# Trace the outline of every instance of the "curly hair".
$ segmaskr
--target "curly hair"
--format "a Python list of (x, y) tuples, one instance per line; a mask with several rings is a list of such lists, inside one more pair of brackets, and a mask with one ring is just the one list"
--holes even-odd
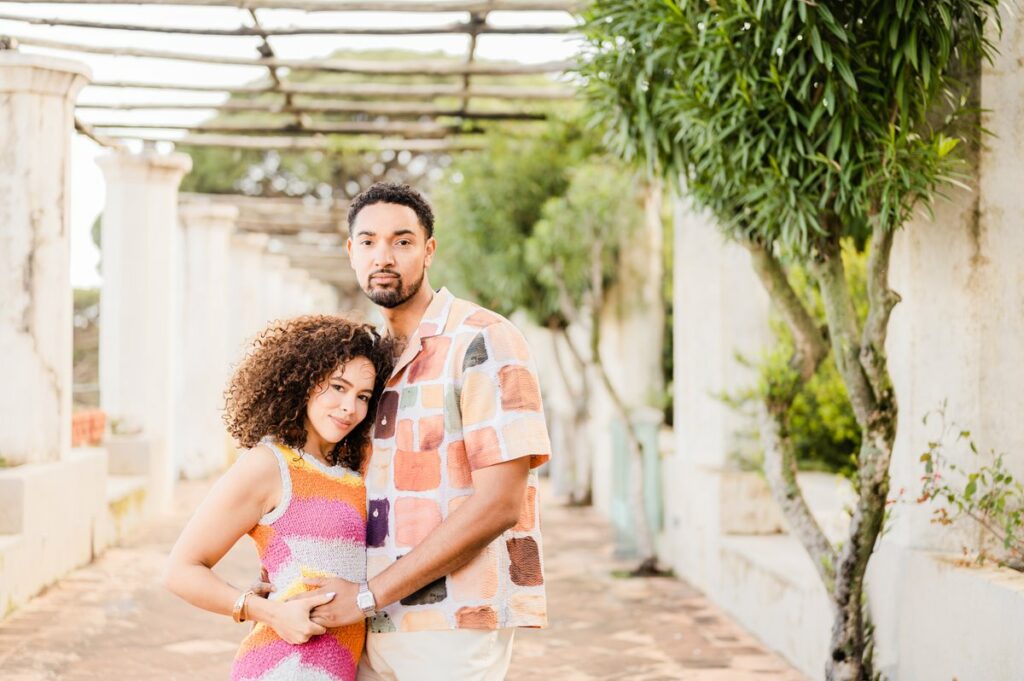
[(357, 216), (367, 206), (379, 203), (385, 203), (401, 205), (411, 209), (416, 213), (418, 220), (425, 231), (428, 239), (433, 236), (434, 226), (434, 216), (432, 208), (426, 198), (418, 191), (408, 185), (388, 182), (378, 182), (368, 188), (353, 199), (349, 208), (347, 218), (350, 233)]
[(271, 323), (254, 341), (248, 353), (236, 368), (225, 392), (225, 422), (230, 433), (245, 448), (255, 447), (265, 436), (272, 436), (290, 447), (302, 448), (306, 441), (306, 408), (313, 389), (328, 378), (338, 367), (357, 357), (365, 357), (373, 364), (376, 374), (374, 389), (366, 416), (331, 452), (329, 458), (333, 465), (341, 464), (353, 470), (359, 470), (370, 439), (370, 432), (379, 399), (394, 363), (396, 346), (392, 338), (381, 336), (372, 325), (352, 321), (337, 315), (306, 315)]

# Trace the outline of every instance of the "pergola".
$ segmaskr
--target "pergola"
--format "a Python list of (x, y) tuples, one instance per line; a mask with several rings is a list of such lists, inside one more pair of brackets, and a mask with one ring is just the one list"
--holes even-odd
[[(573, 65), (569, 62), (480, 61), (477, 53), (481, 35), (561, 35), (575, 29), (567, 17), (577, 3), (567, 0), (467, 0), (362, 2), (354, 0), (65, 0), (42, 3), (31, 0), (16, 0), (11, 4), (79, 6), (108, 5), (210, 7), (238, 8), (242, 21), (236, 26), (158, 25), (153, 23), (86, 20), (35, 13), (0, 12), (0, 22), (12, 22), (15, 27), (38, 26), (93, 29), (102, 41), (60, 40), (0, 30), (5, 45), (126, 58), (146, 58), (198, 64), (259, 67), (267, 72), (262, 81), (218, 84), (97, 79), (85, 91), (121, 91), (117, 101), (79, 103), (76, 108), (75, 129), (102, 145), (118, 151), (134, 140), (149, 145), (173, 139), (177, 145), (291, 152), (344, 150), (408, 152), (433, 156), (479, 147), (480, 123), (544, 121), (547, 113), (530, 105), (572, 99), (575, 90), (552, 79), (548, 86), (495, 83), (519, 76), (562, 73)], [(289, 257), (293, 264), (338, 287), (352, 286), (336, 243), (321, 237), (343, 225), (344, 206), (337, 201), (224, 197), (215, 202), (239, 207), (238, 231), (270, 234), (269, 251)], [(413, 36), (466, 36), (467, 46), (463, 59), (408, 61), (290, 57), (271, 42), (276, 38), (302, 36)], [(441, 12), (446, 18), (429, 24), (364, 26), (334, 18), (323, 25), (319, 17), (364, 12), (430, 16)], [(191, 49), (197, 38), (229, 41), (240, 38), (256, 39), (251, 57), (227, 56)], [(173, 36), (182, 49), (159, 49), (119, 46), (116, 40), (127, 33)], [(139, 99), (138, 92), (158, 92), (225, 94), (222, 103), (173, 102)], [(292, 74), (347, 74), (374, 78), (372, 82), (312, 83), (287, 78)], [(510, 17), (537, 11), (552, 13), (560, 20), (544, 24), (490, 21), (496, 12)], [(198, 124), (166, 119), (168, 113), (208, 111), (214, 118)], [(231, 115), (252, 112), (273, 115), (273, 122), (235, 121)], [(145, 120), (110, 120), (110, 112), (135, 112), (146, 116)], [(394, 82), (400, 77), (430, 76), (439, 82), (423, 84)], [(303, 11), (303, 22), (282, 24), (277, 15)], [(473, 83), (474, 76), (489, 76), (489, 84)]]
[[(101, 296), (100, 381), (103, 408), (124, 427), (137, 428), (150, 442), (159, 479), (154, 497), (162, 504), (176, 475), (201, 476), (223, 465), (225, 438), (217, 416), (226, 372), (242, 343), (270, 319), (311, 311), (341, 310), (361, 303), (343, 248), (347, 196), (258, 196), (180, 193), (178, 187), (193, 160), (170, 147), (301, 152), (420, 155), (432, 160), (480, 146), (482, 130), (492, 126), (528, 126), (544, 121), (552, 104), (574, 97), (572, 86), (556, 77), (572, 67), (568, 60), (521, 62), (514, 58), (480, 59), (480, 44), (487, 36), (560, 35), (576, 30), (569, 0), (399, 0), (376, 2), (341, 0), (17, 0), (0, 5), (0, 139), (12, 162), (0, 170), (1, 187), (25, 200), (0, 207), (0, 219), (12, 233), (32, 235), (4, 253), (5, 268), (33, 284), (0, 292), (48, 317), (61, 332), (39, 341), (40, 328), (0, 327), (0, 348), (7, 333), (36, 339), (17, 348), (42, 347), (60, 367), (70, 355), (70, 318), (62, 297), (67, 289), (69, 135), (51, 135), (53, 125), (67, 126), (110, 150), (99, 162), (107, 187), (102, 224), (103, 291)], [(467, 47), (461, 57), (400, 60), (346, 54), (294, 55), (284, 44), (297, 38), (313, 40), (416, 35), (464, 37)], [(245, 67), (258, 77), (192, 82), (190, 78), (92, 78), (82, 64), (50, 57), (55, 53), (80, 58), (147, 59), (212, 68)], [(239, 14), (235, 25), (185, 25), (75, 17), (52, 6), (216, 7)], [(53, 396), (11, 403), (11, 415), (70, 411), (71, 371), (36, 370), (35, 349), (8, 358), (27, 367), (22, 383), (53, 385)], [(37, 446), (39, 427), (29, 426), (0, 443), (9, 452), (55, 461), (65, 444), (60, 433), (50, 446)], [(370, 12), (409, 18), (369, 26), (352, 18)], [(224, 44), (253, 46), (251, 55), (224, 54)], [(542, 12), (551, 22), (515, 21), (524, 12)], [(159, 45), (139, 44), (138, 36), (159, 36)], [(57, 244), (56, 251), (36, 248), (39, 243)]]

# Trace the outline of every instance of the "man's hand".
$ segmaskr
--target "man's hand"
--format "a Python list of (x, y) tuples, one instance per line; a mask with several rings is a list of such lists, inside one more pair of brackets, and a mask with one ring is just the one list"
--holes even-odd
[(331, 579), (304, 579), (305, 585), (318, 588), (296, 596), (292, 599), (316, 597), (333, 591), (336, 595), (329, 603), (315, 607), (310, 613), (310, 620), (326, 628), (334, 628), (362, 622), (365, 618), (364, 613), (358, 608), (356, 600), (361, 585), (338, 578)]

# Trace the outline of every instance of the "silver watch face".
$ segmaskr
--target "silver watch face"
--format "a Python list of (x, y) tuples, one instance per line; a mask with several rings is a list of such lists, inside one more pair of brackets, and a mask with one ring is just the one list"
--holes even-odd
[(362, 591), (357, 596), (357, 604), (359, 608), (365, 612), (369, 612), (375, 610), (375, 600), (371, 591)]

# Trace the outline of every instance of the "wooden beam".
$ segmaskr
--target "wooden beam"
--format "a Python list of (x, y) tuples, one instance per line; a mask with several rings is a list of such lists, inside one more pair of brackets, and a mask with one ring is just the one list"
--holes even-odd
[(469, 34), (540, 35), (565, 34), (576, 30), (576, 26), (495, 26), (488, 24), (477, 25), (470, 22), (454, 22), (441, 25), (417, 27), (369, 27), (335, 26), (331, 27), (291, 26), (276, 28), (266, 28), (258, 26), (243, 26), (236, 28), (218, 28), (171, 26), (160, 26), (78, 20), (56, 17), (46, 18), (0, 13), (0, 20), (38, 25), (177, 34), (237, 37), (265, 37), (311, 35), (426, 35)]
[(396, 135), (411, 138), (424, 138), (443, 137), (454, 133), (471, 134), (481, 132), (481, 130), (466, 129), (457, 125), (393, 121), (378, 122), (362, 121), (348, 121), (346, 122), (327, 122), (305, 123), (301, 125), (285, 124), (280, 125), (224, 122), (206, 123), (194, 125), (175, 123), (143, 123), (93, 122), (89, 124), (96, 130), (123, 130), (127, 129), (150, 130), (183, 130), (193, 133), (201, 132), (224, 133), (268, 134), (282, 133), (292, 135), (342, 134), (349, 135)]
[(84, 123), (75, 116), (74, 123), (76, 131), (92, 140), (101, 146), (113, 149), (122, 149), (125, 145), (117, 139), (108, 137), (98, 133), (90, 126)]
[(483, 111), (463, 112), (458, 109), (427, 104), (400, 102), (315, 102), (294, 104), (289, 107), (283, 104), (236, 101), (227, 101), (221, 104), (208, 104), (153, 102), (127, 103), (79, 103), (76, 108), (80, 110), (109, 110), (126, 111), (149, 110), (190, 110), (232, 112), (299, 113), (322, 114), (361, 114), (371, 116), (411, 117), (457, 117), (473, 120), (546, 120), (548, 114), (511, 111)]
[(551, 11), (572, 12), (580, 9), (583, 3), (578, 0), (497, 0), (493, 2), (474, 0), (439, 0), (423, 2), (416, 0), (387, 0), (373, 1), (345, 0), (5, 0), (12, 3), (29, 4), (129, 5), (197, 6), (218, 7), (236, 7), (241, 9), (296, 10), (310, 12), (407, 12), (414, 13), (498, 11)]
[(176, 139), (125, 134), (112, 134), (111, 139), (133, 139), (145, 142), (173, 142), (176, 146), (217, 147), (257, 150), (272, 150), (286, 152), (324, 151), (328, 152), (353, 151), (408, 151), (416, 153), (449, 153), (482, 149), (482, 142), (472, 143), (466, 140), (428, 139), (373, 139), (360, 136), (351, 140), (323, 137), (300, 138), (234, 135), (192, 135)]
[(212, 55), (205, 55), (139, 48), (109, 47), (10, 35), (21, 45), (69, 51), (129, 57), (148, 58), (216, 64), (270, 68), (287, 68), (292, 70), (373, 75), (431, 75), (435, 76), (472, 74), (477, 75), (525, 75), (564, 72), (574, 68), (574, 61), (556, 61), (533, 64), (511, 63), (477, 63), (470, 65), (454, 62), (433, 60), (387, 61), (375, 61), (351, 59), (289, 59), (275, 58), (253, 59)]
[(374, 83), (316, 84), (285, 82), (278, 91), (267, 85), (227, 85), (223, 86), (192, 84), (169, 84), (135, 81), (99, 81), (91, 82), (87, 87), (205, 92), (233, 94), (268, 94), (287, 93), (326, 97), (383, 97), (420, 100), (442, 97), (463, 97), (524, 100), (567, 100), (575, 98), (578, 94), (575, 89), (563, 87), (485, 86), (475, 85), (467, 92), (460, 84), (414, 85), (391, 85)]

